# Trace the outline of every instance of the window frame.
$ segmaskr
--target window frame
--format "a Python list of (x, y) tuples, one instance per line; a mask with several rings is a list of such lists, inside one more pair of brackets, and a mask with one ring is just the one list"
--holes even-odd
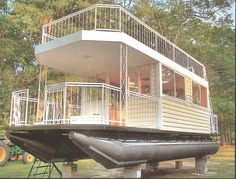
[[(175, 98), (175, 71), (170, 68), (163, 65), (162, 64), (162, 68), (163, 70), (163, 66), (168, 69), (172, 71), (173, 71), (173, 77), (174, 81), (173, 79), (174, 87), (173, 91), (174, 90), (173, 92), (173, 96), (163, 93), (163, 77), (162, 79), (163, 75), (162, 74), (164, 73), (161, 73), (162, 76), (161, 77), (162, 85), (161, 83), (162, 87), (162, 94), (167, 96), (170, 97)], [(163, 71), (162, 70), (162, 72), (163, 72)]]
[[(167, 94), (163, 93), (163, 83), (161, 84), (162, 86), (162, 95), (167, 96), (174, 99), (182, 101), (187, 102), (186, 89), (186, 77), (180, 73), (178, 72), (177, 72), (171, 68), (168, 67), (164, 65), (162, 65), (162, 69), (163, 67), (163, 66), (168, 69), (173, 71), (174, 72), (174, 96), (171, 96)], [(184, 99), (178, 98), (176, 94), (176, 76), (175, 74), (179, 74), (178, 75), (184, 78), (184, 94), (185, 92), (184, 96)], [(161, 82), (163, 78), (162, 77), (161, 75)], [(162, 73), (161, 74), (162, 76)]]
[[(186, 96), (186, 77), (177, 72), (174, 71), (174, 97), (181, 100), (186, 101), (187, 97)], [(184, 78), (184, 99), (178, 98), (176, 92), (176, 78), (175, 74), (177, 74), (182, 77)]]
[[(198, 107), (205, 108), (203, 109), (208, 109), (209, 102), (208, 99), (209, 99), (208, 96), (208, 88), (204, 86), (193, 80), (192, 81), (192, 85), (191, 83), (192, 87), (192, 102), (191, 100), (192, 105), (194, 105)], [(199, 86), (200, 101), (200, 104), (197, 104), (193, 102), (193, 83), (200, 85)], [(201, 89), (202, 87), (206, 89), (206, 107), (202, 105), (202, 93)]]

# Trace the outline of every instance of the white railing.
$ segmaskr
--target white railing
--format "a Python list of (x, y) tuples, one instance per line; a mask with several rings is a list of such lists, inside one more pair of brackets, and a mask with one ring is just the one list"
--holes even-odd
[(210, 123), (211, 127), (210, 125), (210, 130), (212, 134), (218, 134), (219, 133), (218, 128), (218, 116), (213, 114), (212, 114), (210, 118)]
[[(37, 125), (70, 124), (102, 124), (120, 126), (147, 127), (152, 128), (157, 126), (157, 115), (158, 99), (154, 97), (130, 91), (127, 91), (127, 108), (121, 108), (121, 99), (120, 88), (108, 84), (100, 83), (70, 82), (55, 84), (46, 86), (44, 101), (39, 102), (39, 103), (43, 102), (44, 108), (40, 112), (40, 108), (32, 114), (28, 108), (31, 102), (35, 103), (36, 110), (38, 99), (33, 99), (28, 97), (29, 93), (28, 90), (14, 92), (13, 95), (11, 119), (10, 125), (28, 125), (30, 124)], [(34, 113), (34, 119), (32, 119), (33, 115)]]
[(82, 10), (61, 18), (57, 20), (52, 21), (47, 24), (43, 25), (42, 32), (42, 43), (43, 43), (83, 30), (110, 31), (114, 31), (123, 32), (127, 34), (156, 51), (179, 64), (184, 67), (192, 71), (200, 77), (205, 78), (206, 75), (204, 66), (199, 62), (187, 53), (185, 52), (163, 36), (119, 5), (115, 5), (97, 4)]
[(67, 82), (62, 84), (51, 85), (47, 86), (45, 93), (45, 112), (44, 121), (46, 124), (65, 123), (95, 123), (99, 122), (104, 124), (108, 124), (110, 122), (116, 121), (121, 122), (120, 115), (112, 116), (113, 115), (108, 116), (108, 106), (111, 105), (118, 111), (120, 111), (120, 106), (119, 102), (120, 94), (120, 88), (116, 87), (107, 84), (99, 83), (91, 83)]
[(31, 123), (36, 119), (37, 111), (37, 99), (29, 97), (29, 91), (27, 88), (26, 90), (22, 90), (16, 91), (12, 93), (11, 111), (10, 118), (10, 125), (26, 125)]

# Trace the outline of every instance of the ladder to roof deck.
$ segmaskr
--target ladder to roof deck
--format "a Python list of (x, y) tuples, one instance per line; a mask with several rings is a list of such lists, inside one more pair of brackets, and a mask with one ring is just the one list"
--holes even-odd
[(210, 130), (213, 134), (217, 134), (218, 132), (218, 120), (216, 119), (217, 117), (218, 116), (214, 115), (213, 111), (213, 107), (210, 96), (209, 97), (210, 112)]
[(55, 168), (57, 172), (60, 176), (60, 178), (62, 177), (62, 173), (61, 172), (55, 164), (56, 163), (45, 163), (40, 160), (36, 158), (35, 158), (34, 162), (32, 166), (28, 175), (28, 178), (51, 178), (51, 176), (52, 172)]
[[(210, 132), (214, 134), (217, 134), (218, 132), (218, 120), (215, 119), (215, 117), (216, 115), (216, 119), (217, 118), (216, 114), (215, 116), (213, 112), (213, 107), (210, 95), (210, 88), (208, 92), (209, 104), (210, 110), (210, 114), (209, 119), (210, 117), (209, 121), (210, 119)], [(207, 74), (205, 77), (206, 81), (207, 79)]]

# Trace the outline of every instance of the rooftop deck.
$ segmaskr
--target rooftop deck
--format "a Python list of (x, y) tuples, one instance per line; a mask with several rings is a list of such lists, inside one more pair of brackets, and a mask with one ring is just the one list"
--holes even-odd
[(56, 20), (44, 25), (42, 29), (42, 44), (53, 40), (57, 38), (63, 37), (68, 35), (82, 30), (101, 31), (124, 32), (138, 41), (144, 44), (150, 48), (158, 52), (168, 58), (199, 76), (206, 79), (206, 75), (204, 65), (199, 62), (156, 31), (140, 20), (122, 7), (118, 5), (113, 5), (97, 4), (99, 5), (94, 5), (82, 10)]

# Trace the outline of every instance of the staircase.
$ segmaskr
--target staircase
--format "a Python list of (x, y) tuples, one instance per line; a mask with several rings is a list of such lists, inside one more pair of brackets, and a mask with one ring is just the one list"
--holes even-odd
[(210, 112), (210, 129), (211, 133), (216, 134), (218, 134), (218, 119), (217, 114), (216, 116), (213, 112), (213, 108), (210, 96), (209, 97)]
[(63, 177), (61, 172), (57, 167), (55, 164), (56, 163), (45, 163), (40, 160), (36, 158), (35, 158), (34, 162), (32, 166), (28, 175), (28, 178), (51, 178), (51, 176), (52, 172), (55, 168), (58, 174), (59, 174), (59, 178)]

